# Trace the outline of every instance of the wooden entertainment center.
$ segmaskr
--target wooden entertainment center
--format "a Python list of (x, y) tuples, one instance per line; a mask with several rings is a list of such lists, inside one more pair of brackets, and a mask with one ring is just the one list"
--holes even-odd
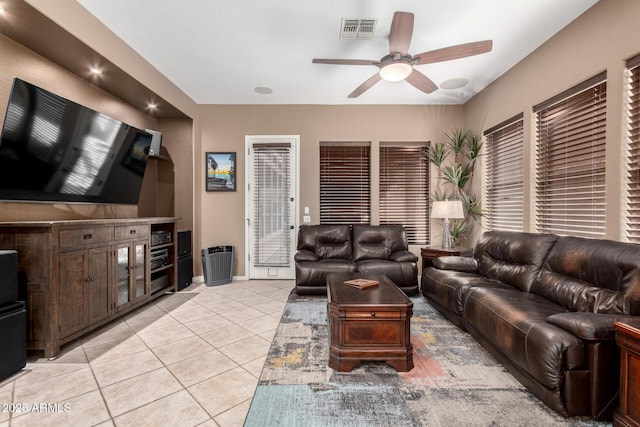
[(18, 252), (20, 295), (26, 299), (28, 324), (27, 335), (27, 348), (31, 350), (43, 350), (46, 358), (56, 357), (61, 346), (114, 319), (175, 289), (177, 281), (176, 246), (176, 218), (170, 217), (146, 218), (10, 222), (0, 222), (0, 249), (13, 249)]

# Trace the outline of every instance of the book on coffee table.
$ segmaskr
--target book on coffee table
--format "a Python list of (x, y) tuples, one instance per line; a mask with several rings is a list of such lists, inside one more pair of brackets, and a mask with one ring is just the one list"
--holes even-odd
[(344, 281), (344, 284), (360, 289), (364, 289), (372, 287), (380, 285), (379, 284), (379, 282), (375, 280), (366, 279), (362, 278), (357, 278), (359, 279), (355, 279)]

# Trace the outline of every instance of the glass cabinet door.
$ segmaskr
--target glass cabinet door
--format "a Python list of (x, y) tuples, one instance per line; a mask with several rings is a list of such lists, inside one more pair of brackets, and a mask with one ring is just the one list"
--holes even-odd
[(117, 303), (119, 307), (126, 304), (130, 301), (130, 290), (129, 286), (130, 280), (130, 271), (129, 246), (119, 247), (117, 253)]
[(136, 299), (146, 295), (146, 259), (147, 245), (143, 243), (136, 243), (135, 246), (135, 250), (134, 254), (135, 258), (134, 263), (134, 290)]

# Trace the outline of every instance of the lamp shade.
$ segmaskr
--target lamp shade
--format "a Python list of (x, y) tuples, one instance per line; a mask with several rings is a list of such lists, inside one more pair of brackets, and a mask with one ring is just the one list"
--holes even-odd
[(452, 219), (459, 219), (464, 218), (464, 212), (463, 208), (462, 201), (458, 200), (452, 200), (450, 201), (434, 201), (432, 204), (431, 218)]

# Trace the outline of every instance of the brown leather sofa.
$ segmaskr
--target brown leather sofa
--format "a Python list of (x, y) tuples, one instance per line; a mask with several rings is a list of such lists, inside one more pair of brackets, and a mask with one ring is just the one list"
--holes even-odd
[(330, 273), (359, 273), (384, 274), (408, 295), (418, 294), (418, 285), (417, 256), (408, 250), (406, 231), (403, 226), (383, 225), (379, 226), (365, 225), (301, 225), (298, 234), (297, 252), (295, 256), (296, 268), (296, 293), (301, 294), (326, 294), (326, 276)]
[(474, 249), (474, 257), (442, 257), (433, 261), (434, 266), (423, 270), (421, 286), (423, 295), (447, 318), (468, 332), (491, 353), (523, 384), (550, 407), (565, 416), (585, 415), (608, 420), (617, 406), (620, 356), (615, 341), (614, 319), (640, 315), (640, 245), (611, 241), (528, 233), (488, 232), (482, 235)]

